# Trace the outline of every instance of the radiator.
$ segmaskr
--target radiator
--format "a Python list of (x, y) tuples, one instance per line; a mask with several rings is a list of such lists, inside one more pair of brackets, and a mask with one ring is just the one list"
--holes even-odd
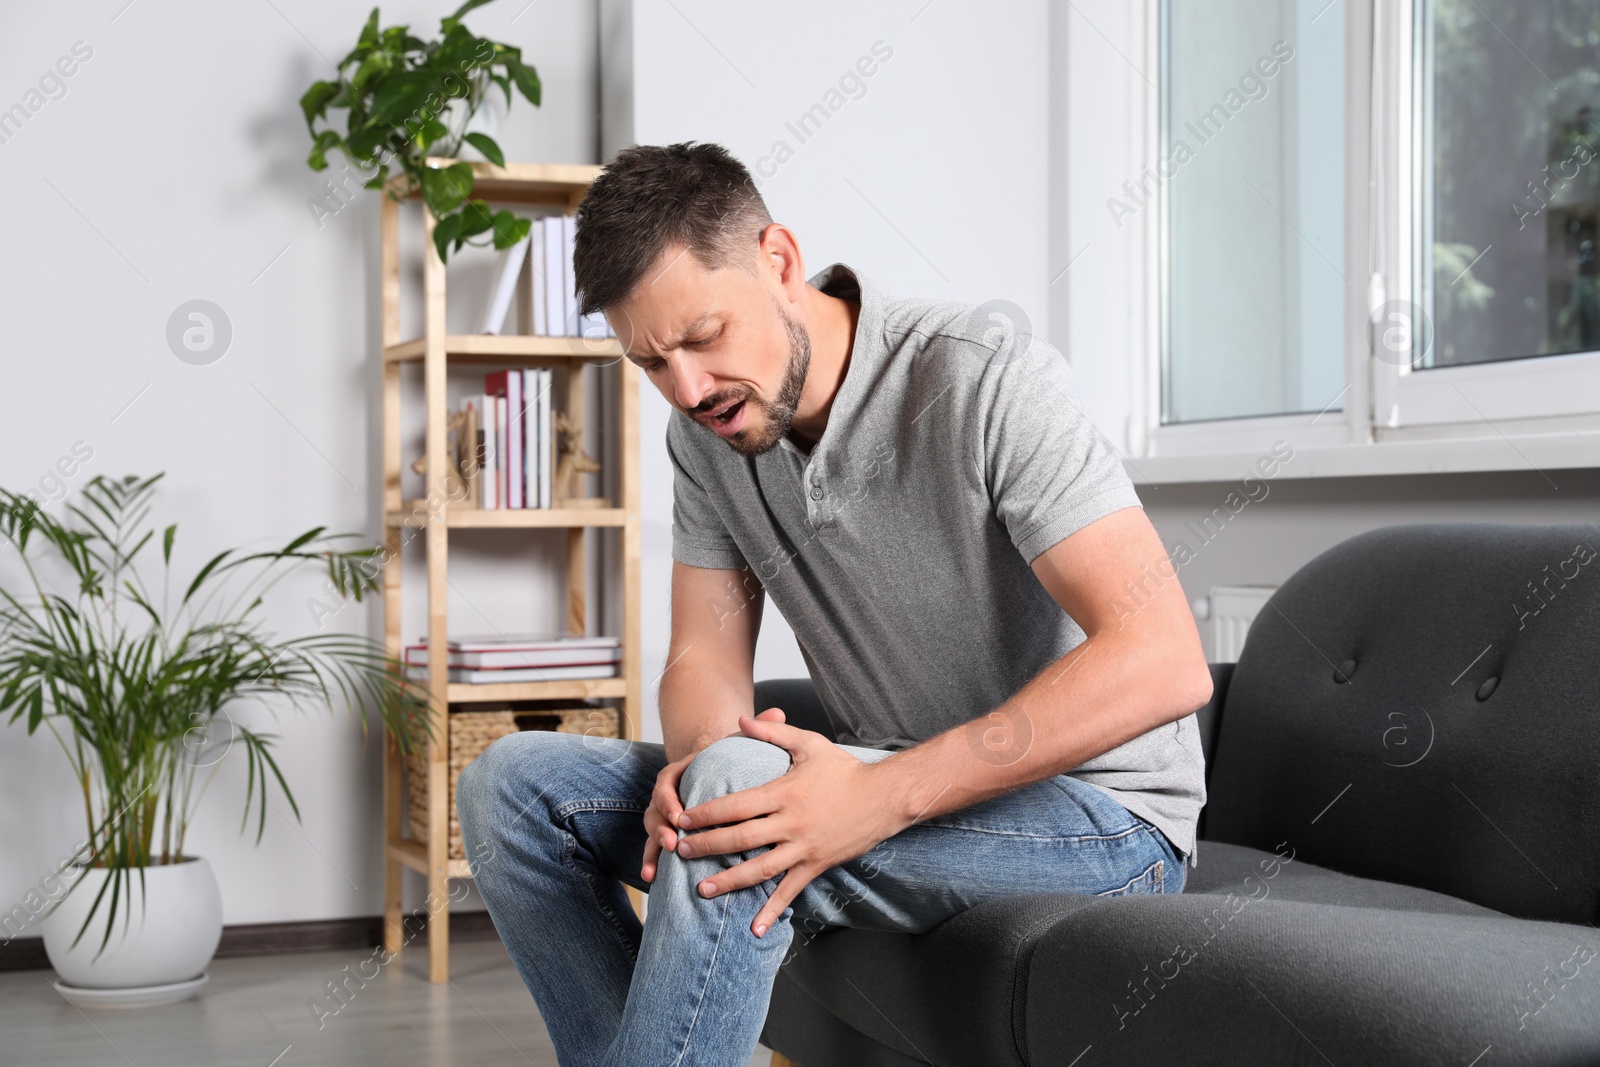
[(1208, 660), (1212, 662), (1236, 662), (1243, 648), (1250, 625), (1277, 587), (1257, 586), (1215, 586), (1210, 589), (1209, 595), (1194, 604), (1196, 617), (1206, 624), (1201, 627)]

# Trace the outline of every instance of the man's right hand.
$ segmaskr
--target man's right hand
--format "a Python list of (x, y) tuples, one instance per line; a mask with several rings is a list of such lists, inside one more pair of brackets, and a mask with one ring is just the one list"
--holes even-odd
[[(698, 753), (698, 751), (666, 765), (658, 774), (652, 795), (651, 804), (643, 816), (647, 837), (641, 870), (642, 881), (653, 884), (661, 851), (672, 851), (676, 849), (679, 834), (677, 829), (678, 817), (684, 809), (678, 791), (679, 783), (683, 773)], [(755, 718), (761, 721), (782, 723), (787, 721), (782, 710), (775, 707), (759, 713)], [(743, 736), (740, 732), (727, 736)]]

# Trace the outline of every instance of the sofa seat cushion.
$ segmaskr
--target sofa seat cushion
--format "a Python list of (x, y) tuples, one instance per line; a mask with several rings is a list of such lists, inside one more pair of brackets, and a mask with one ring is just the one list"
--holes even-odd
[(1600, 936), (1592, 927), (1514, 919), (1438, 893), (1339, 874), (1291, 856), (1204, 841), (1183, 895), (1106, 898), (1065, 895), (1028, 896), (981, 905), (920, 936), (842, 930), (797, 940), (774, 995), (768, 1029), (778, 1033), (788, 1015), (824, 1013), (913, 1061), (951, 1067), (1145, 1062), (1146, 1054), (1200, 1064), (1393, 1062), (1466, 1064), (1492, 1044), (1496, 1063), (1600, 1063)]
[(1469, 1064), (1490, 1049), (1493, 1064), (1600, 1064), (1600, 932), (1591, 926), (1519, 919), (1427, 890), (1358, 878), (1239, 846), (1201, 842), (1199, 864), (1181, 896), (1124, 898), (1067, 914), (1036, 936), (1018, 1017), (1027, 1019), (1028, 1062), (1034, 1067), (1144, 1062), (1160, 1057), (1196, 1064), (1339, 1063)]
[(1201, 841), (1198, 850), (1198, 866), (1190, 870), (1183, 895), (1237, 895), (1315, 904), (1336, 904), (1340, 906), (1455, 915), (1500, 916), (1500, 912), (1447, 895), (1415, 887), (1354, 876), (1320, 867), (1295, 858), (1295, 853), (1289, 846), (1276, 853), (1228, 843)]

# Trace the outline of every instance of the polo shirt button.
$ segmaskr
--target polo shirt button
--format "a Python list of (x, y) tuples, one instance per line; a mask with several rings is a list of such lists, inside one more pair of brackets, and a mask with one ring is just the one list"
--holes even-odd
[(823, 488), (819, 485), (814, 485), (811, 490), (811, 498), (818, 501), (822, 500), (825, 494)]

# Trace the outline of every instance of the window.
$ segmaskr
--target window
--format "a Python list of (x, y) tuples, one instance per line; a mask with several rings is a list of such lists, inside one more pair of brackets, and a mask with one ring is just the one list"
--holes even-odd
[(1432, 319), (1432, 344), (1414, 353), (1418, 369), (1600, 350), (1600, 296), (1597, 292), (1597, 211), (1600, 201), (1600, 93), (1600, 4), (1589, 0), (1545, 0), (1533, 5), (1508, 0), (1438, 0), (1418, 6), (1419, 190), (1419, 247), (1432, 252), (1418, 257), (1420, 303)]
[(1155, 264), (1159, 384), (1150, 455), (1241, 451), (1286, 434), (1298, 444), (1327, 446), (1600, 429), (1600, 0), (1151, 0), (1159, 75), (1151, 147), (1155, 235), (1147, 249)]
[(1350, 280), (1344, 261), (1343, 22), (1318, 10), (1328, 2), (1216, 3), (1212, 0), (1168, 0), (1162, 6), (1163, 89), (1158, 174), (1163, 183), (1168, 242), (1165, 301), (1162, 422), (1171, 423), (1337, 409), (1344, 381), (1342, 304)]

